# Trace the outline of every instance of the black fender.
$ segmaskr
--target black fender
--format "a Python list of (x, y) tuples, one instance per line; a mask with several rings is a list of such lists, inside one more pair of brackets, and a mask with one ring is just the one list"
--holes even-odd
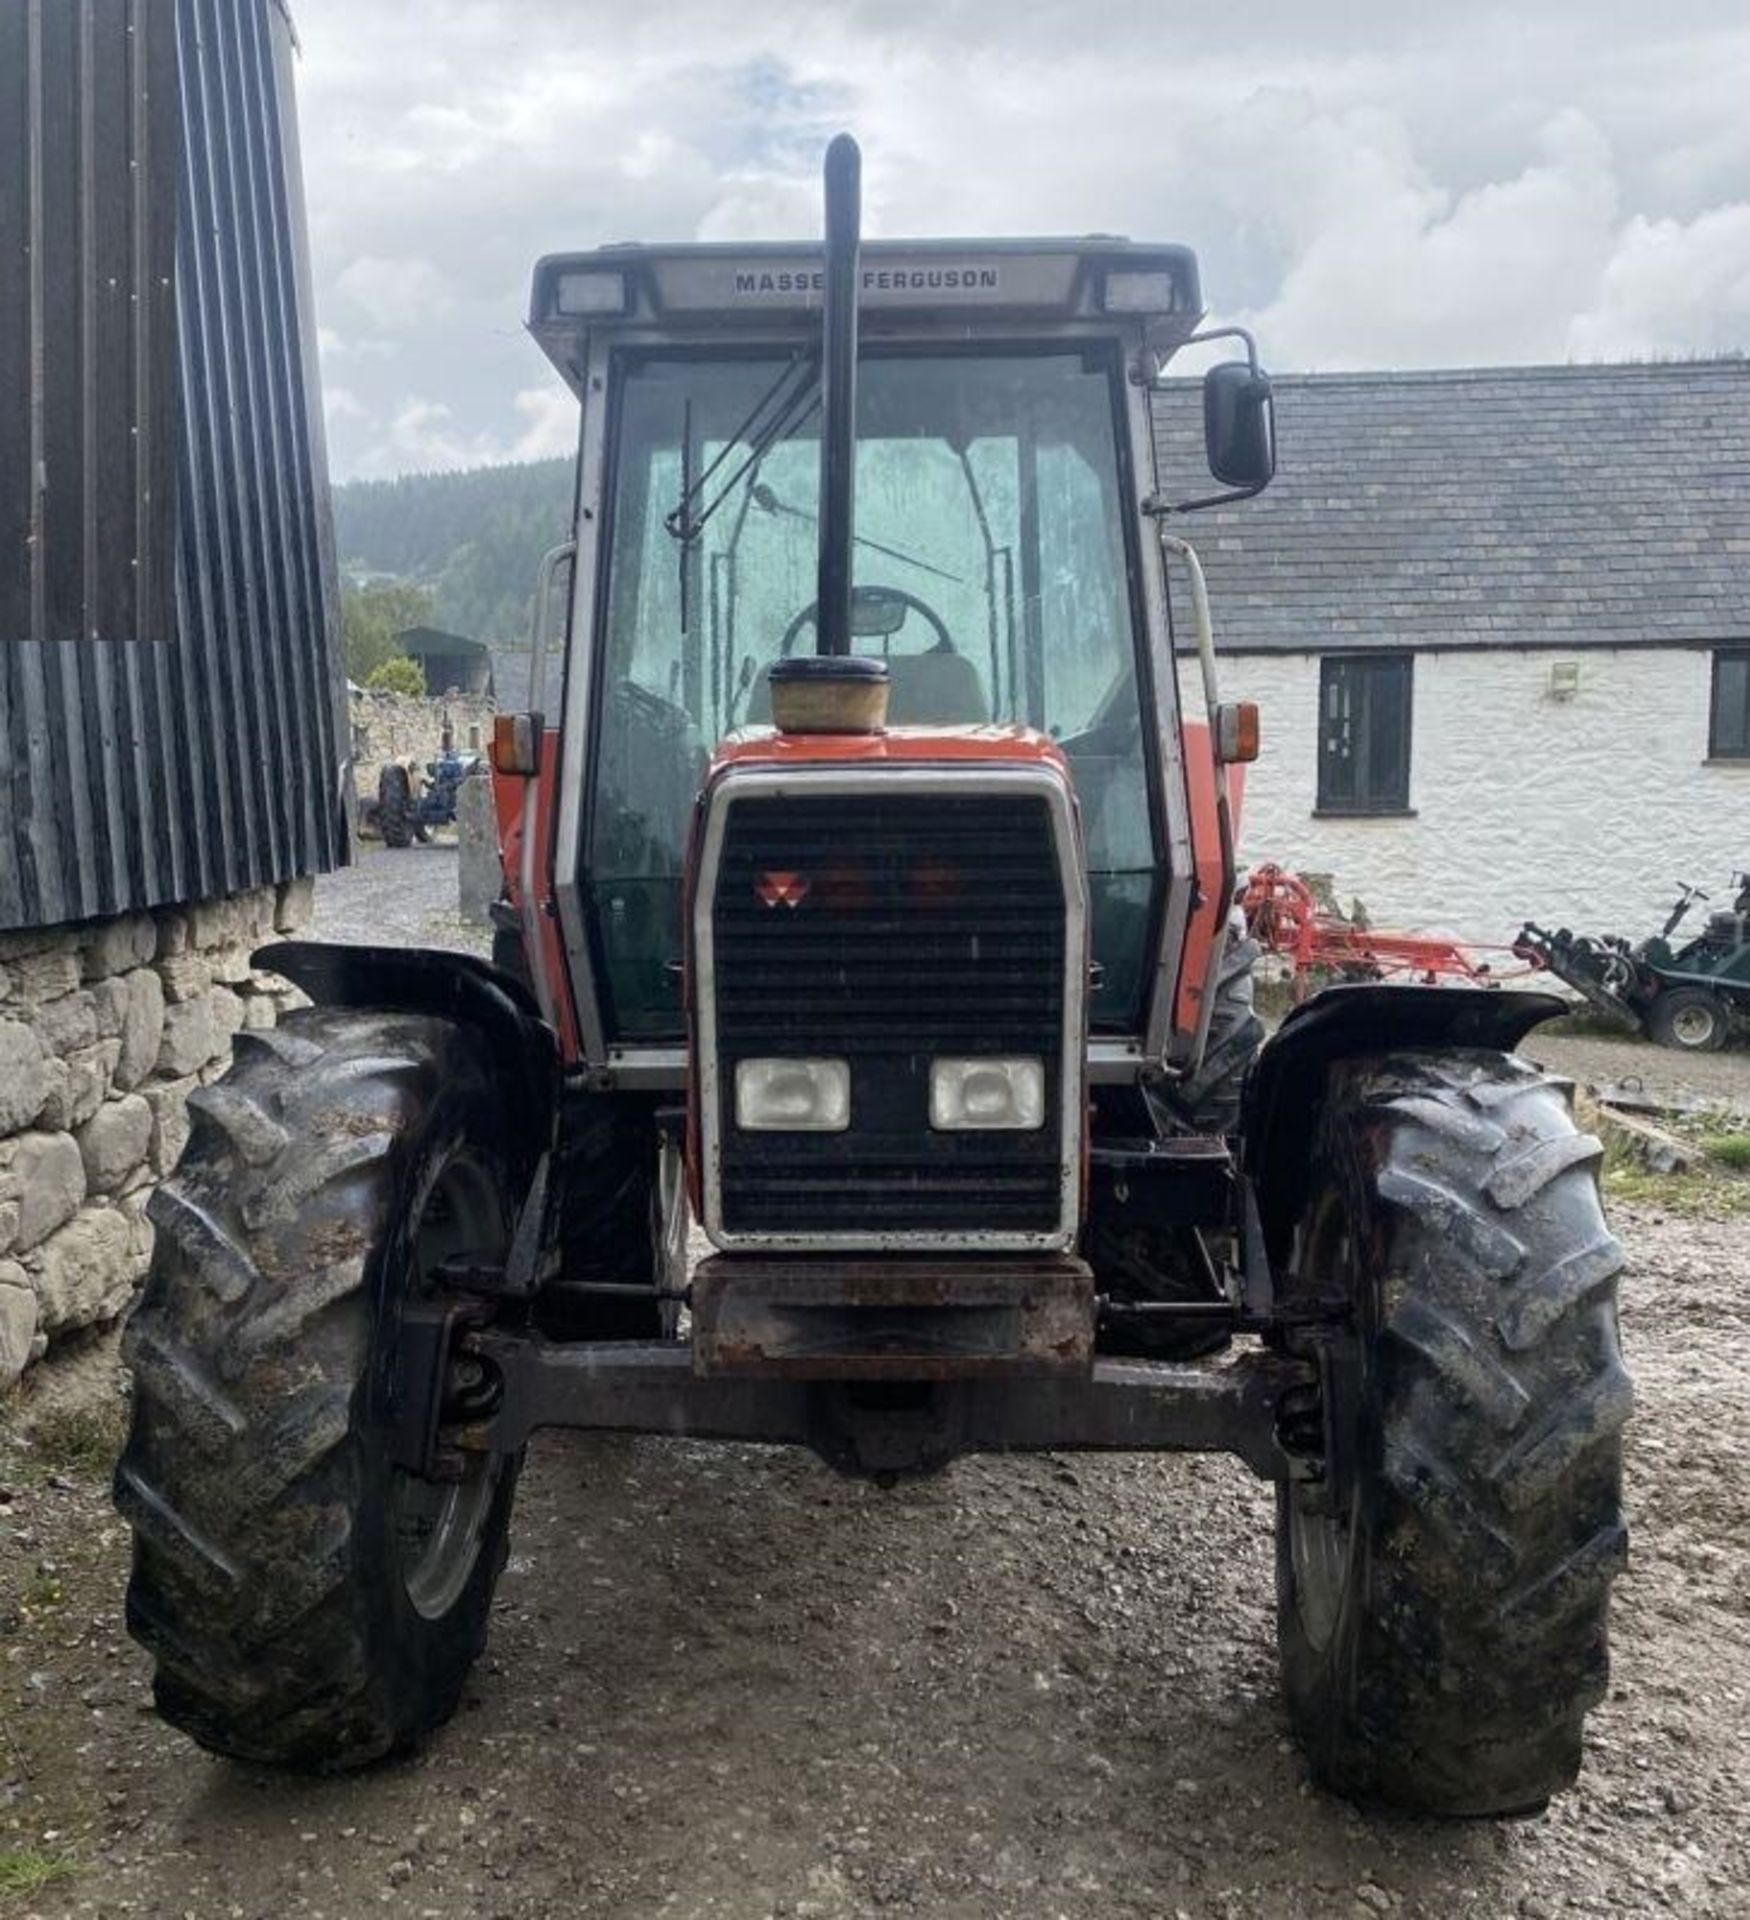
[(252, 954), (252, 965), (283, 976), (321, 1005), (422, 1014), (470, 1027), (483, 1035), (505, 1108), (530, 1170), (554, 1144), (560, 1105), (562, 1068), (558, 1037), (542, 1018), (530, 990), (515, 977), (475, 956), (436, 949), (378, 947), (290, 941), (267, 945)]
[(1256, 1195), (1270, 1264), (1280, 1271), (1286, 1262), (1292, 1230), (1304, 1203), (1313, 1141), (1334, 1063), (1359, 1056), (1408, 1051), (1438, 1052), (1460, 1047), (1512, 1051), (1538, 1024), (1573, 1011), (1573, 1003), (1550, 993), (1475, 988), (1358, 984), (1328, 987), (1292, 1011), (1254, 1059), (1242, 1100), (1243, 1166)]

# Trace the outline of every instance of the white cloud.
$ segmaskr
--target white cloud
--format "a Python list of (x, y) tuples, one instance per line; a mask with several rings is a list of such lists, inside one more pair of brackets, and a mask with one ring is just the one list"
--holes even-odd
[(338, 423), (352, 421), (368, 421), (371, 417), (369, 411), (351, 390), (343, 386), (325, 382), (323, 394), (326, 420), (331, 432)]
[(430, 260), (418, 257), (387, 258), (361, 254), (335, 275), (335, 289), (376, 328), (392, 331), (405, 330), (442, 317), (453, 303), (451, 291), (444, 277)]
[(1628, 222), (1603, 273), (1595, 304), (1575, 316), (1569, 328), (1569, 350), (1578, 358), (1611, 358), (1722, 353), (1750, 348), (1750, 203), (1712, 209), (1688, 223), (1635, 217)]
[(1251, 319), (1279, 363), (1303, 368), (1352, 369), (1415, 362), (1430, 364), (1561, 359), (1566, 350), (1571, 298), (1597, 284), (1611, 254), (1618, 199), (1608, 143), (1586, 117), (1568, 110), (1541, 130), (1538, 157), (1510, 176), (1454, 197), (1426, 177), (1398, 127), (1312, 125), (1299, 146), (1311, 174), (1297, 191), (1307, 214), (1295, 233), (1296, 251), (1277, 296)]
[(509, 459), (528, 460), (571, 455), (576, 451), (579, 427), (579, 405), (570, 390), (557, 383), (523, 390), (515, 394), (513, 408), (525, 424), (506, 454)]
[(1749, 22), (1739, 0), (1546, 0), (1431, 9), (1373, 0), (1319, 8), (1278, 0), (1141, 30), (1136, 12), (1073, 0), (769, 0), (672, 0), (635, 12), (594, 0), (422, 0), (420, 5), (301, 0), (303, 136), (321, 318), (344, 336), (345, 383), (368, 415), (338, 420), (332, 442), (338, 472), (568, 446), (573, 426), (521, 326), (530, 266), (540, 253), (626, 239), (790, 237), (818, 230), (818, 159), (827, 134), (847, 125), (864, 141), (867, 226), (872, 234), (1124, 231), (1196, 245), (1212, 309), (1252, 320), (1273, 367), (1419, 365), (1748, 348), (1742, 223), (1750, 214)]

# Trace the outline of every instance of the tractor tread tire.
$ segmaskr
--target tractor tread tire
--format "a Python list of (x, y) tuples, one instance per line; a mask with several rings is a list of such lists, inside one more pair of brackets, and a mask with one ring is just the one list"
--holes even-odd
[(130, 1433), (114, 1479), (117, 1504), (136, 1536), (127, 1625), (156, 1660), (155, 1694), (160, 1713), (210, 1750), (244, 1761), (329, 1772), (357, 1766), (413, 1745), (451, 1715), (486, 1631), (491, 1588), (505, 1557), (514, 1465), (502, 1476), (468, 1588), (442, 1619), (407, 1621), (405, 1595), (392, 1593), (369, 1537), (382, 1435), (368, 1417), (376, 1315), (373, 1306), (422, 1122), (439, 1099), (490, 1098), (475, 1047), (446, 1022), (411, 1016), (306, 1009), (267, 1033), (239, 1032), (228, 1075), (191, 1095), (192, 1134), (180, 1163), (149, 1204), (157, 1235), (151, 1272), (122, 1344), (135, 1383)]
[(1290, 1714), (1320, 1783), (1352, 1798), (1445, 1816), (1532, 1811), (1577, 1777), (1584, 1716), (1607, 1688), (1607, 1598), (1628, 1542), (1620, 1502), (1621, 1438), (1633, 1396), (1618, 1344), (1614, 1293), (1623, 1253), (1604, 1225), (1596, 1182), (1600, 1143), (1575, 1131), (1563, 1089), (1523, 1061), (1482, 1052), (1387, 1057), (1340, 1068), (1322, 1122), (1321, 1148), (1375, 1281), (1375, 1298), (1361, 1308), (1367, 1372), (1357, 1542), (1333, 1631), (1319, 1648), (1297, 1618), (1285, 1483), (1279, 1493), (1279, 1622)]
[(1177, 1118), (1194, 1133), (1232, 1135), (1239, 1131), (1243, 1088), (1248, 1072), (1263, 1043), (1265, 1027), (1255, 1008), (1255, 971), (1262, 949), (1246, 930), (1243, 914), (1236, 910), (1230, 920), (1203, 1057), (1196, 1071), (1160, 1096)]

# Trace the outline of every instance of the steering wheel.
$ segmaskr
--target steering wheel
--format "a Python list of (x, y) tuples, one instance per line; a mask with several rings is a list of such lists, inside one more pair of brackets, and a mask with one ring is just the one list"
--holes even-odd
[[(957, 651), (944, 621), (930, 605), (917, 596), (903, 589), (887, 586), (861, 586), (853, 589), (853, 631), (855, 627), (855, 609), (858, 602), (868, 606), (902, 606), (907, 613), (916, 612), (932, 627), (937, 637), (932, 651), (953, 653)], [(818, 599), (803, 608), (786, 627), (780, 643), (780, 657), (789, 658), (803, 629), (817, 623), (818, 603)], [(887, 641), (904, 623), (904, 618), (880, 637)]]

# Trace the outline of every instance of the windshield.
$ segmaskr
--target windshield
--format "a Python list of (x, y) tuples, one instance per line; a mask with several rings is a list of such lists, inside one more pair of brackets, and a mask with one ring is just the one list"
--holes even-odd
[[(1084, 813), (1101, 978), (1095, 1024), (1123, 1028), (1135, 1019), (1153, 863), (1116, 435), (1116, 356), (1077, 349), (948, 355), (866, 355), (859, 368), (854, 648), (890, 662), (890, 725), (1023, 722), (1056, 736), (1071, 759)], [(624, 369), (619, 387), (604, 599), (591, 874), (594, 914), (616, 1029), (630, 1037), (678, 1031), (679, 883), (692, 805), (710, 745), (738, 726), (770, 723), (769, 670), (785, 654), (813, 652), (820, 424), (808, 362), (766, 354), (736, 359), (641, 356)]]

